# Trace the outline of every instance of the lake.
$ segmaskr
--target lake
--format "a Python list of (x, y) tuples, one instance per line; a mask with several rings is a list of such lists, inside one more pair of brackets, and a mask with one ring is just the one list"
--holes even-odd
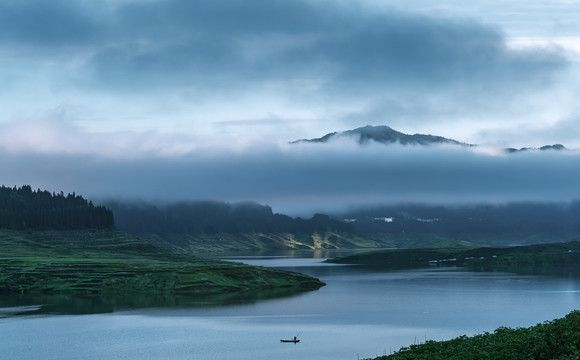
[[(330, 254), (317, 252), (305, 252), (289, 256), (226, 258), (230, 260), (302, 272), (319, 278), (328, 284), (319, 290), (291, 297), (224, 306), (186, 307), (158, 307), (119, 311), (104, 314), (8, 316), (12, 309), (0, 309), (0, 359), (137, 359), (141, 360), (156, 359), (336, 359), (355, 360), (384, 354), (427, 339), (438, 340), (490, 331), (500, 326), (524, 327), (565, 315), (580, 306), (580, 279), (573, 276), (553, 277), (522, 275), (494, 272), (468, 272), (461, 268), (431, 268), (389, 272), (371, 271), (351, 266), (323, 264), (322, 259)], [(292, 339), (296, 334), (302, 342), (296, 344), (280, 343), (280, 339)]]

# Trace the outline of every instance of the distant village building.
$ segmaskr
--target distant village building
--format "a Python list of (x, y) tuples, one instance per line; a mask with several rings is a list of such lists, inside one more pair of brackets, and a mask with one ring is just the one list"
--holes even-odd
[(374, 218), (374, 221), (379, 221), (387, 223), (391, 223), (395, 220), (394, 219), (393, 217), (380, 217), (378, 218)]

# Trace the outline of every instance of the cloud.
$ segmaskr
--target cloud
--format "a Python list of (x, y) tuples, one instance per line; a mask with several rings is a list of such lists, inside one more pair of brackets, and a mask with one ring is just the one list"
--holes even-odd
[[(564, 155), (534, 153), (503, 157), (440, 149), (385, 147), (354, 148), (346, 144), (330, 148), (281, 146), (277, 142), (314, 137), (367, 124), (386, 124), (408, 133), (432, 133), (472, 143), (536, 139), (563, 143), (578, 131), (570, 111), (577, 103), (575, 64), (560, 47), (513, 47), (499, 26), (462, 15), (461, 19), (409, 10), (405, 7), (372, 9), (355, 1), (297, 0), (151, 1), (111, 0), (102, 2), (29, 0), (0, 3), (0, 77), (4, 102), (0, 117), (0, 165), (4, 167), (2, 183), (68, 191), (99, 197), (116, 196), (174, 199), (256, 200), (284, 209), (340, 206), (360, 203), (414, 200), (418, 201), (559, 200), (577, 197), (577, 152)], [(541, 146), (545, 143), (521, 143), (521, 146)], [(65, 109), (59, 114), (45, 109)]]
[(276, 146), (255, 146), (236, 153), (221, 154), (199, 151), (182, 157), (112, 160), (86, 155), (56, 155), (22, 154), (0, 157), (0, 165), (5, 170), (3, 183), (10, 185), (30, 184), (35, 187), (79, 193), (91, 198), (137, 198), (149, 200), (216, 200), (233, 201), (252, 200), (271, 205), (277, 211), (297, 213), (342, 209), (350, 205), (364, 205), (403, 202), (442, 203), (506, 202), (511, 201), (568, 201), (580, 198), (577, 184), (580, 179), (580, 171), (576, 165), (580, 159), (578, 152), (531, 152), (506, 156), (492, 156), (445, 147), (429, 148), (373, 145), (360, 148), (349, 142), (334, 145), (306, 144), (281, 148)]
[[(110, 0), (100, 4), (86, 1), (32, 1), (0, 4), (0, 78), (3, 82), (2, 94), (6, 100), (0, 120), (20, 119), (23, 111), (41, 111), (59, 106), (85, 108), (84, 118), (98, 119), (119, 117), (117, 121), (71, 121), (106, 132), (135, 127), (138, 133), (146, 128), (158, 134), (177, 131), (182, 134), (214, 136), (225, 128), (218, 123), (241, 119), (261, 119), (273, 114), (285, 119), (312, 119), (288, 126), (286, 121), (266, 135), (279, 138), (290, 130), (287, 140), (370, 124), (387, 124), (408, 132), (439, 132), (435, 124), (461, 130), (462, 134), (448, 134), (471, 142), (468, 132), (513, 123), (524, 117), (530, 122), (542, 122), (547, 114), (560, 118), (572, 102), (561, 105), (561, 94), (570, 93), (568, 68), (574, 64), (567, 59), (565, 51), (557, 47), (511, 47), (501, 29), (472, 18), (435, 17), (399, 8), (369, 8), (354, 1), (332, 2), (315, 0), (197, 1), (178, 0), (140, 1)], [(237, 127), (239, 135), (251, 136), (257, 126)], [(149, 118), (138, 123), (124, 121), (144, 114)]]
[(567, 62), (557, 49), (512, 49), (507, 47), (503, 35), (497, 30), (476, 22), (439, 20), (394, 10), (384, 13), (372, 14), (359, 9), (325, 6), (311, 2), (258, 1), (250, 3), (230, 0), (227, 4), (204, 1), (194, 2), (176, 0), (165, 2), (133, 3), (116, 10), (115, 42), (110, 46), (98, 47), (87, 67), (94, 69), (94, 76), (106, 84), (143, 89), (143, 84), (154, 85), (203, 87), (207, 92), (231, 87), (246, 91), (248, 85), (259, 86), (271, 80), (317, 79), (323, 86), (316, 88), (324, 94), (355, 96), (353, 90), (365, 95), (378, 91), (445, 89), (456, 87), (473, 90), (492, 89), (508, 92), (516, 89), (523, 91), (544, 82), (546, 78), (565, 67)]
[(142, 158), (150, 156), (162, 157), (183, 155), (203, 146), (195, 137), (179, 134), (164, 134), (153, 131), (121, 131), (101, 133), (89, 132), (68, 119), (65, 111), (61, 108), (52, 111), (40, 117), (8, 122), (0, 124), (0, 148), (13, 156), (20, 156), (19, 154), (33, 154), (51, 156), (58, 156), (67, 154), (78, 156), (95, 156), (109, 160), (117, 158), (121, 159)]
[[(577, 148), (580, 135), (580, 128), (578, 127), (580, 115), (570, 116), (560, 119), (552, 119), (541, 124), (531, 124), (524, 127), (518, 126), (514, 126), (507, 130), (502, 128), (500, 136), (500, 130), (489, 130), (483, 131), (476, 135), (481, 139), (490, 139), (503, 137), (504, 141), (495, 143), (503, 143), (504, 146), (517, 147), (540, 147), (546, 145), (550, 145), (559, 143), (569, 148)], [(527, 143), (522, 143), (521, 138), (526, 139)]]
[(108, 90), (159, 91), (155, 86), (170, 87), (187, 86), (208, 91), (233, 87), (244, 90), (248, 83), (258, 86), (272, 80), (318, 79), (325, 84), (320, 89), (333, 94), (352, 92), (353, 88), (367, 91), (436, 88), (460, 86), (472, 89), (484, 87), (497, 89), (503, 87), (525, 89), (564, 67), (567, 61), (556, 49), (511, 49), (506, 46), (504, 36), (496, 29), (473, 21), (430, 18), (396, 10), (374, 13), (359, 7), (301, 0), (297, 1), (264, 0), (252, 1), (230, 0), (225, 2), (171, 0), (123, 3), (99, 9), (87, 2), (42, 1), (2, 4), (4, 20), (0, 28), (4, 44), (16, 47), (68, 47), (87, 57), (82, 70), (97, 85)]
[(79, 1), (70, 1), (56, 0), (49, 1), (4, 2), (0, 4), (0, 44), (9, 44), (13, 46), (34, 47), (40, 47), (43, 51), (50, 47), (71, 46), (83, 46), (87, 43), (94, 43), (98, 38), (100, 31), (93, 15), (99, 9), (89, 7)]
[(79, 124), (74, 115), (69, 114), (63, 106), (41, 115), (0, 123), (0, 150), (12, 155), (29, 154), (56, 156), (66, 155), (95, 157), (107, 161), (115, 161), (140, 160), (153, 158), (164, 159), (179, 158), (199, 153), (208, 154), (215, 152), (221, 154), (237, 153), (251, 147), (264, 146), (268, 147), (276, 146), (276, 142), (262, 136), (259, 130), (255, 136), (242, 136), (229, 129), (241, 126), (274, 126), (287, 122), (286, 128), (290, 128), (290, 124), (302, 120), (290, 119), (282, 119), (274, 116), (264, 119), (255, 119), (218, 122), (214, 125), (224, 128), (221, 134), (212, 137), (171, 131), (164, 132), (152, 130), (122, 130), (98, 132), (90, 131)]

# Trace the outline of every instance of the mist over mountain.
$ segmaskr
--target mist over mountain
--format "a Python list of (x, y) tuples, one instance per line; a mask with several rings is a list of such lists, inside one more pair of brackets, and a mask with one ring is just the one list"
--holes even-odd
[(572, 241), (580, 240), (580, 200), (568, 203), (541, 203), (527, 202), (502, 204), (440, 205), (413, 204), (387, 205), (362, 208), (341, 214), (345, 221), (353, 225), (358, 234), (378, 240), (386, 241), (400, 247), (425, 247), (457, 245), (490, 244), (503, 246)]
[(553, 150), (557, 151), (568, 150), (566, 147), (560, 144), (555, 144), (551, 145), (546, 145), (539, 148), (531, 148), (525, 147), (518, 149), (512, 148), (508, 148), (504, 149), (507, 153), (511, 153), (520, 152), (531, 150), (538, 150), (542, 151)]
[(311, 219), (295, 218), (273, 212), (271, 207), (253, 202), (230, 203), (217, 201), (203, 201), (173, 202), (160, 205), (147, 202), (134, 202), (108, 201), (106, 206), (114, 211), (117, 227), (123, 230), (136, 235), (142, 235), (146, 233), (191, 233), (210, 234), (227, 233), (236, 234), (252, 232), (298, 232), (302, 233), (331, 230), (336, 231), (353, 231), (352, 225), (330, 219), (327, 215), (315, 214)]
[(273, 212), (271, 207), (253, 202), (230, 203), (215, 201), (205, 201), (173, 202), (162, 204), (157, 204), (146, 202), (108, 201), (106, 205), (114, 211), (116, 224), (119, 229), (157, 245), (178, 252), (203, 252), (256, 250), (263, 251), (275, 249), (313, 249), (336, 248), (378, 247), (385, 245), (356, 235), (353, 225), (330, 217), (324, 214), (316, 214), (308, 219), (298, 217), (294, 218), (286, 215)]
[(288, 249), (387, 247), (393, 246), (402, 248), (423, 247), (466, 247), (486, 245), (502, 246), (560, 242), (580, 240), (580, 201), (555, 203), (523, 202), (500, 204), (481, 203), (465, 205), (411, 203), (387, 204), (354, 208), (348, 211), (314, 215), (310, 218), (293, 217), (273, 212), (270, 206), (252, 202), (229, 203), (214, 201), (175, 202), (162, 204), (139, 202), (108, 201), (105, 205), (114, 211), (116, 226), (120, 229), (155, 244), (178, 252), (261, 251)]
[(13, 229), (62, 229), (117, 228), (151, 243), (177, 252), (264, 251), (291, 249), (323, 249), (385, 247), (437, 247), (487, 245), (519, 245), (580, 240), (580, 201), (556, 202), (514, 202), (503, 204), (474, 203), (470, 204), (388, 203), (360, 206), (347, 211), (335, 211), (325, 214), (317, 213), (309, 217), (294, 217), (274, 212), (270, 206), (254, 202), (191, 201), (155, 202), (118, 200), (105, 201), (103, 206), (97, 206), (78, 195), (35, 191), (27, 185), (20, 188), (0, 187), (0, 228)]
[(154, 155), (112, 159), (91, 155), (15, 153), (0, 151), (0, 166), (4, 169), (3, 182), (7, 184), (27, 183), (36, 188), (54, 188), (83, 194), (91, 199), (139, 199), (156, 202), (194, 201), (202, 199), (230, 202), (250, 200), (269, 205), (276, 211), (294, 216), (309, 217), (316, 213), (327, 213), (352, 206), (405, 202), (440, 204), (489, 202), (498, 203), (527, 201), (548, 202), (562, 202), (580, 199), (580, 166), (580, 150), (531, 150), (508, 154), (498, 147), (457, 145), (449, 143), (441, 144), (439, 138), (430, 138), (434, 145), (401, 145), (398, 141), (391, 144), (369, 140), (363, 145), (358, 144), (360, 139), (371, 139), (370, 134), (365, 133), (337, 139), (338, 135), (330, 136), (326, 143), (306, 142), (295, 144), (273, 142), (267, 137), (239, 148), (201, 149), (179, 157)]
[(335, 132), (329, 133), (320, 138), (308, 139), (302, 139), (290, 142), (293, 143), (325, 143), (340, 138), (351, 137), (357, 141), (361, 145), (374, 141), (379, 143), (390, 144), (398, 143), (402, 145), (419, 145), (448, 144), (463, 146), (474, 146), (451, 139), (439, 136), (420, 134), (408, 135), (395, 130), (386, 125), (376, 126), (366, 125), (368, 126), (360, 127), (355, 129), (342, 132)]
[[(455, 145), (468, 148), (478, 146), (478, 145), (461, 142), (456, 140), (434, 135), (426, 134), (406, 134), (393, 129), (385, 125), (376, 126), (369, 125), (351, 130), (340, 132), (332, 132), (318, 138), (308, 139), (301, 139), (289, 142), (290, 144), (309, 143), (329, 143), (342, 138), (351, 138), (361, 145), (364, 145), (373, 142), (384, 144), (394, 144), (418, 146), (447, 145)], [(514, 148), (508, 148), (502, 149), (507, 153), (512, 153), (530, 150), (539, 150), (543, 151), (550, 150), (567, 150), (566, 147), (560, 144), (546, 145), (539, 148), (534, 148), (526, 147), (518, 149)]]

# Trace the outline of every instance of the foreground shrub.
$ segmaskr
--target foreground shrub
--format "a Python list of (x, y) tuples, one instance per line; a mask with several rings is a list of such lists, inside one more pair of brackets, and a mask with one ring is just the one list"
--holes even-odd
[(556, 359), (563, 360), (580, 359), (580, 311), (576, 310), (562, 318), (549, 321), (527, 328), (514, 328), (500, 327), (492, 333), (485, 333), (471, 337), (463, 336), (447, 341), (427, 341), (426, 343), (402, 348), (391, 355), (379, 357), (375, 360), (412, 360), (438, 360), (459, 359), (463, 360), (522, 359)]

